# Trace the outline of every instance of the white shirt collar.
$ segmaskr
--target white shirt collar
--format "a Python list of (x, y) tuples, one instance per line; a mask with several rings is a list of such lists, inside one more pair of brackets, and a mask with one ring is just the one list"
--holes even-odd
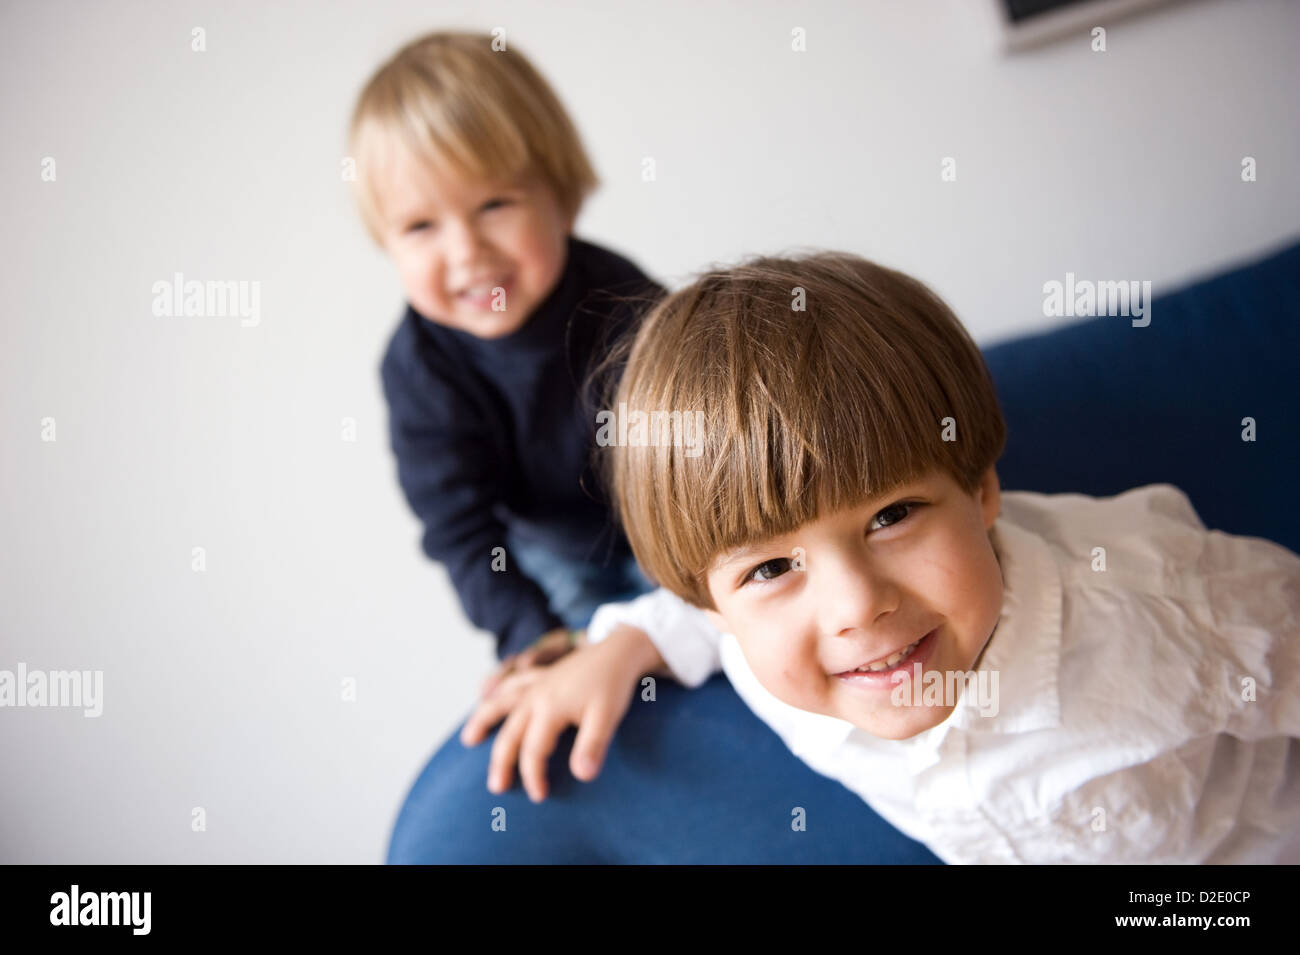
[(954, 714), (963, 714), (962, 728), (1002, 733), (1024, 732), (1060, 726), (1059, 678), (1062, 629), (1062, 577), (1052, 550), (1042, 538), (1000, 517), (993, 526), (992, 541), (1002, 570), (1004, 589), (1002, 614), (976, 669), (999, 672), (1000, 706), (996, 716), (984, 717), (973, 707), (959, 706)]
[(852, 737), (857, 744), (904, 758), (911, 772), (917, 773), (938, 761), (938, 750), (951, 729), (1017, 734), (1061, 725), (1058, 682), (1062, 628), (1062, 578), (1053, 553), (1044, 539), (1000, 517), (993, 526), (990, 539), (999, 560), (1004, 585), (1002, 614), (975, 668), (998, 673), (998, 710), (995, 716), (982, 716), (976, 707), (959, 704), (945, 721), (907, 740), (884, 740), (864, 732), (845, 720), (782, 705), (791, 734), (790, 744), (797, 753), (834, 751)]

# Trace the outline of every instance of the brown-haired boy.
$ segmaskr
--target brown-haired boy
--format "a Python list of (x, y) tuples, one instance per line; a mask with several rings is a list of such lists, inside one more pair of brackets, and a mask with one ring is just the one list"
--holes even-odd
[[(665, 670), (693, 687), (721, 668), (750, 707), (808, 764), (859, 793), (888, 821), (950, 862), (1274, 862), (1300, 829), (1300, 558), (1277, 544), (1205, 530), (1183, 493), (1166, 484), (1107, 498), (1000, 491), (994, 467), (1006, 435), (995, 392), (979, 351), (952, 312), (920, 282), (852, 255), (824, 253), (793, 258), (767, 257), (705, 274), (658, 305), (641, 325), (612, 404), (628, 413), (703, 412), (706, 428), (695, 448), (653, 428), (609, 450), (616, 506), (640, 564), (663, 589), (598, 611), (588, 630), (593, 643), (535, 684), (498, 739), (506, 772), (519, 746), (545, 751), (554, 718), (535, 727), (531, 715), (559, 710), (551, 685), (564, 687), (568, 712), (582, 712), (584, 687), (621, 683), (630, 696), (644, 671)], [(590, 739), (611, 735), (593, 721)]]

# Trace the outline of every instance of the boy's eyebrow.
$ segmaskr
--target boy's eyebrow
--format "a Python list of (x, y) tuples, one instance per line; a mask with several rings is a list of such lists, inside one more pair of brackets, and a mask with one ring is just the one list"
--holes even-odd
[[(769, 551), (775, 547), (773, 540), (767, 540), (748, 545), (743, 545), (720, 554), (715, 560), (711, 569), (717, 570), (739, 561), (753, 557), (762, 552)], [(855, 507), (867, 509), (884, 508), (891, 499), (906, 496), (909, 492), (917, 493), (926, 480), (922, 477), (895, 487), (870, 500), (861, 503)]]
[[(523, 192), (525, 187), (519, 182), (514, 180), (487, 180), (479, 184), (475, 204), (489, 201), (499, 195), (503, 194)], [(417, 205), (403, 207), (392, 217), (395, 224), (404, 224), (426, 218), (436, 217), (441, 210), (436, 202), (431, 199), (424, 199)]]
[(428, 218), (433, 210), (434, 203), (427, 200), (422, 200), (418, 203), (409, 202), (388, 206), (386, 203), (386, 217), (393, 225), (403, 225), (421, 218)]
[(728, 565), (753, 556), (762, 551), (767, 550), (773, 545), (761, 541), (760, 543), (735, 548), (720, 555), (714, 560), (713, 569), (719, 569)]
[(391, 220), (394, 225), (404, 225), (432, 217), (430, 213), (423, 209), (408, 210), (410, 211), (405, 210), (392, 216)]

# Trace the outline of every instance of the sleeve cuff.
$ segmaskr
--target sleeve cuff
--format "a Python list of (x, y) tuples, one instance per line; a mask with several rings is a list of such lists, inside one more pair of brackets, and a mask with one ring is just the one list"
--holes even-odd
[(720, 634), (701, 610), (661, 588), (629, 602), (604, 605), (597, 610), (587, 628), (587, 641), (593, 644), (605, 639), (617, 625), (631, 625), (645, 632), (661, 655), (674, 678), (690, 688), (698, 687), (720, 670), (719, 651)]
[(565, 626), (558, 618), (548, 613), (527, 614), (522, 620), (518, 621), (498, 640), (497, 657), (502, 660), (511, 655), (523, 651), (544, 634), (551, 630)]

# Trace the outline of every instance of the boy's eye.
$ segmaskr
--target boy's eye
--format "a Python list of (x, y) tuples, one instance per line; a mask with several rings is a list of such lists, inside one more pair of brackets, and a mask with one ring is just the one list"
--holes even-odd
[(876, 514), (872, 522), (872, 529), (879, 529), (897, 524), (908, 517), (913, 510), (919, 506), (916, 502), (900, 502), (888, 506)]
[(506, 198), (494, 198), (484, 203), (480, 210), (485, 211), (489, 211), (510, 205), (511, 200)]
[(406, 231), (409, 233), (420, 231), (429, 228), (431, 228), (436, 224), (429, 220), (418, 220), (408, 225)]
[[(878, 512), (872, 520), (871, 530), (877, 530), (896, 525), (907, 519), (914, 511), (922, 506), (921, 502), (908, 501), (892, 504)], [(763, 584), (774, 580), (785, 574), (791, 559), (782, 557), (770, 559), (752, 568), (741, 581), (742, 586), (754, 583)]]
[(757, 565), (745, 577), (741, 584), (747, 584), (751, 582), (764, 583), (775, 579), (783, 574), (784, 570), (779, 567), (783, 564), (789, 564), (789, 558), (775, 558)]

